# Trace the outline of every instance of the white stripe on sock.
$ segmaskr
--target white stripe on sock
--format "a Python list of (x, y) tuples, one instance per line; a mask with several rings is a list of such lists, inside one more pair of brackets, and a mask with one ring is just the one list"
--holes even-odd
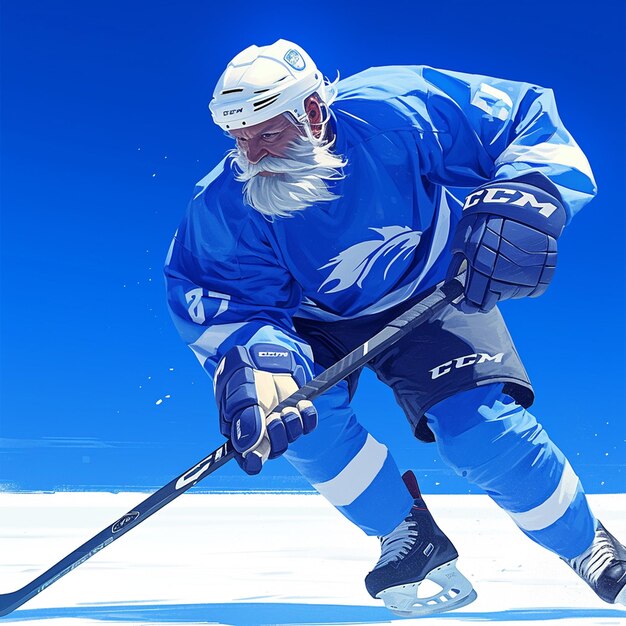
[(518, 526), (527, 531), (535, 531), (544, 529), (558, 521), (566, 512), (571, 505), (577, 494), (579, 485), (579, 480), (568, 461), (566, 461), (560, 481), (552, 495), (544, 502), (538, 506), (528, 511), (514, 513), (509, 511), (509, 514)]
[(316, 490), (335, 506), (346, 506), (350, 504), (367, 489), (376, 477), (383, 466), (388, 452), (386, 447), (368, 434), (365, 444), (357, 454), (339, 474), (331, 480), (313, 485)]

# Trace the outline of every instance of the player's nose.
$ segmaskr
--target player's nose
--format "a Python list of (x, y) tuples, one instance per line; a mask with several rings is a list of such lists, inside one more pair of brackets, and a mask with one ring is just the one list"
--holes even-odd
[(261, 159), (268, 155), (267, 150), (254, 144), (248, 146), (246, 157), (251, 164), (257, 164)]

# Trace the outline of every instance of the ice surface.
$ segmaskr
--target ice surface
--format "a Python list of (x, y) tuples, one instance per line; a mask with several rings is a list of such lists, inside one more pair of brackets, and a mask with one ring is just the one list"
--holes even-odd
[[(460, 552), (459, 568), (471, 579), (478, 593), (478, 601), (455, 612), (421, 620), (407, 620), (392, 615), (364, 591), (363, 578), (378, 558), (378, 541), (362, 534), (317, 495), (256, 494), (185, 494), (1, 621), (3, 625), (25, 622), (47, 626), (93, 624), (222, 624), (252, 626), (264, 624), (435, 624), (439, 626), (486, 622), (491, 624), (626, 625), (626, 610), (601, 602), (557, 557), (532, 544), (486, 496), (432, 495), (426, 499), (443, 529), (450, 535)], [(146, 494), (74, 493), (36, 494), (4, 494), (0, 494), (0, 591), (9, 592), (23, 585), (146, 498)], [(626, 539), (626, 494), (589, 496), (596, 514), (615, 535)]]

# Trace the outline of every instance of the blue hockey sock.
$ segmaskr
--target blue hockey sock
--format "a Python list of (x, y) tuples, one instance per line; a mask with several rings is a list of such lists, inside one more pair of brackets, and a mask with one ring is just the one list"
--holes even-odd
[(433, 406), (428, 413), (428, 423), (435, 434), (442, 457), (457, 473), (484, 490), (495, 502), (507, 512), (526, 535), (536, 542), (563, 557), (570, 558), (579, 554), (591, 544), (596, 524), (580, 482), (564, 455), (552, 442), (545, 431), (532, 415), (502, 391), (502, 384), (493, 384), (457, 394)]
[(291, 444), (284, 456), (318, 491), (346, 517), (361, 528), (367, 535), (380, 536), (389, 533), (405, 518), (413, 504), (413, 499), (406, 488), (396, 464), (385, 446), (373, 438), (357, 420), (349, 404), (347, 387), (346, 383), (341, 383), (315, 400), (319, 418), (317, 429)]

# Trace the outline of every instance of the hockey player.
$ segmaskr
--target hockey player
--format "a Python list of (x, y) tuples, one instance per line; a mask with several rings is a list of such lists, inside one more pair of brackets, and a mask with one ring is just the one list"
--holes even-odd
[[(200, 182), (169, 250), (166, 266), (169, 305), (177, 328), (214, 382), (222, 434), (231, 439), (243, 470), (257, 474), (266, 460), (282, 455), (337, 509), (366, 533), (381, 538), (381, 558), (366, 578), (367, 590), (401, 615), (424, 615), (465, 605), (477, 597), (470, 583), (456, 568), (457, 551), (429, 514), (412, 473), (401, 476), (388, 450), (359, 424), (349, 404), (359, 377), (355, 374), (312, 403), (303, 402), (279, 415), (271, 409), (310, 378), (360, 344), (463, 265), (467, 267), (464, 299), (409, 335), (368, 365), (393, 391), (419, 440), (435, 441), (445, 463), (491, 496), (528, 537), (562, 557), (604, 601), (626, 603), (626, 550), (593, 516), (575, 471), (529, 410), (534, 391), (496, 305), (503, 299), (541, 296), (551, 281), (557, 257), (557, 241), (565, 225), (595, 194), (595, 181), (586, 158), (559, 119), (551, 91), (529, 84), (416, 66), (379, 67), (330, 84), (301, 47), (282, 39), (266, 47), (249, 46), (231, 61), (217, 84), (210, 106), (214, 121), (235, 141), (235, 148)], [(442, 592), (419, 599), (415, 589), (427, 578), (441, 584)], [(455, 198), (461, 187), (464, 205)]]

